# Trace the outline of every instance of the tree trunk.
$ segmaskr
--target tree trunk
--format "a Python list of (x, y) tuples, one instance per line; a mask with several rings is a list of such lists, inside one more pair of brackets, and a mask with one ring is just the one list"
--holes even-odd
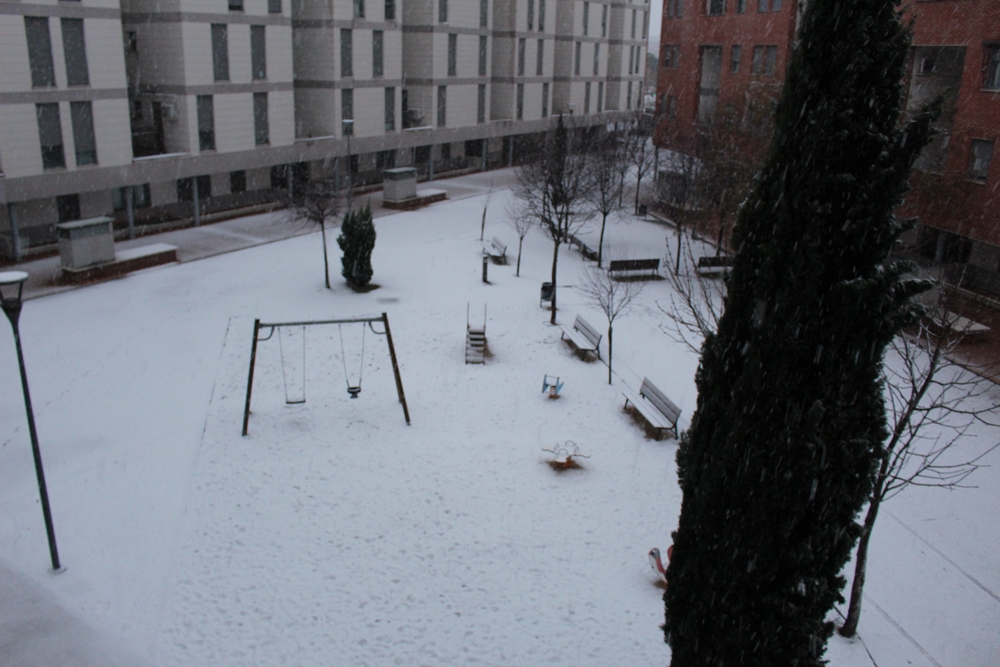
[(603, 241), (605, 232), (607, 213), (602, 211), (602, 221), (600, 237), (599, 241), (598, 258), (598, 267), (602, 268), (603, 245)]
[(521, 254), (523, 243), (523, 235), (519, 239), (519, 244), (517, 261), (516, 272), (516, 277), (519, 277), (519, 273), (521, 260)]
[(557, 297), (557, 270), (558, 254), (561, 241), (555, 240), (551, 275), (552, 290), (551, 313), (550, 324), (555, 325), (556, 323)]
[(325, 221), (320, 222), (323, 250), (325, 281), (325, 285), (327, 289), (331, 288), (329, 276), (328, 255), (327, 244), (325, 232)]
[(484, 206), (481, 223), (481, 234), (480, 239), (481, 243), (484, 239), (485, 224), (487, 212), (487, 207)]
[(609, 320), (608, 335), (608, 384), (611, 385), (612, 383), (612, 347), (613, 339), (612, 341), (613, 331), (612, 326)]
[(881, 499), (881, 486), (879, 486), (873, 494), (873, 498), (866, 515), (862, 533), (859, 539), (856, 555), (856, 562), (854, 578), (852, 584), (848, 612), (843, 626), (837, 630), (842, 636), (853, 637), (856, 633), (861, 611), (864, 584), (865, 584), (868, 549), (873, 527), (880, 507)]
[(682, 239), (681, 226), (679, 221), (675, 221), (677, 228), (677, 253), (675, 269), (675, 276), (679, 276), (679, 270), (681, 261), (682, 243)]
[(636, 189), (634, 214), (638, 216), (639, 202), (640, 196), (641, 174), (638, 174), (637, 177)]
[(719, 215), (719, 231), (718, 235), (717, 244), (716, 256), (720, 256), (722, 251), (722, 245), (723, 241), (725, 220), (726, 218), (724, 211), (720, 210)]

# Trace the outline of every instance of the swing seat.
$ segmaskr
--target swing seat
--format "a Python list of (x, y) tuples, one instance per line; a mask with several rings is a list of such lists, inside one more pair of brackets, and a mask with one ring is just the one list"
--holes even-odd
[(361, 386), (348, 386), (348, 392), (351, 399), (357, 399), (361, 391)]
[(306, 402), (305, 398), (299, 400), (299, 399), (292, 400), (286, 399), (286, 404), (290, 405), (294, 405), (303, 404)]

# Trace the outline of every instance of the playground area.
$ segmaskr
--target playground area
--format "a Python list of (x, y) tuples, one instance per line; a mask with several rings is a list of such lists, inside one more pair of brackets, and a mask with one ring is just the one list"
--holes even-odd
[[(673, 432), (657, 441), (625, 407), (625, 391), (638, 392), (646, 377), (680, 410), (679, 430), (686, 428), (695, 406), (697, 357), (663, 333), (670, 281), (650, 281), (630, 312), (614, 322), (614, 381), (609, 385), (605, 339), (599, 358), (577, 355), (539, 302), (540, 285), (550, 279), (552, 244), (536, 228), (526, 238), (516, 278), (517, 235), (505, 222), (508, 191), (497, 191), (490, 201), (484, 235), (507, 243), (507, 265), (491, 264), (484, 282), (480, 225), (483, 195), (376, 218), (373, 291), (355, 294), (340, 280), (337, 246), (330, 240), (332, 290), (324, 289), (319, 232), (192, 262), (142, 271), (111, 282), (28, 301), (20, 322), (63, 572), (51, 575), (11, 341), (0, 336), (0, 563), (120, 658), (103, 663), (154, 667), (328, 665), (561, 665), (577, 667), (669, 664), (662, 633), (662, 592), (646, 555), (653, 546), (665, 553), (680, 510)], [(891, 666), (985, 667), (1000, 663), (1000, 517), (995, 510), (1000, 471), (981, 469), (968, 490), (913, 489), (888, 504), (874, 536), (860, 639), (831, 638), (827, 656), (834, 667)], [(609, 225), (605, 257), (672, 257), (673, 229), (627, 216)], [(568, 328), (580, 314), (600, 333), (608, 322), (576, 289), (588, 262), (576, 248), (563, 246), (559, 259), (558, 324)], [(482, 325), (487, 342), (481, 363), (467, 363), (470, 327)], [(242, 436), (252, 347), (255, 367), (247, 434)], [(577, 452), (579, 468), (549, 465), (559, 451)], [(9, 652), (11, 667), (59, 663)], [(984, 430), (969, 438), (970, 451), (998, 437)], [(398, 376), (381, 320), (384, 312), (390, 325)], [(17, 635), (0, 613), (0, 637)], [(255, 321), (289, 326), (263, 328), (255, 338)], [(592, 226), (585, 243), (595, 247), (598, 230)]]

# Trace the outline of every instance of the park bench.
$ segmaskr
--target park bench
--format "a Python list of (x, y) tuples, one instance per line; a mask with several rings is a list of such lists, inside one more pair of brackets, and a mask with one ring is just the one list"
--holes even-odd
[(696, 272), (700, 275), (717, 275), (727, 273), (731, 268), (733, 264), (733, 258), (728, 256), (704, 256), (698, 258)]
[(611, 277), (620, 276), (624, 274), (632, 274), (635, 272), (647, 272), (649, 275), (641, 275), (638, 277), (647, 277), (651, 279), (660, 277), (658, 272), (660, 259), (639, 259), (613, 260), (609, 263), (608, 272)]
[(977, 339), (982, 337), (991, 330), (989, 326), (975, 321), (948, 310), (941, 310), (930, 320), (933, 327), (938, 330), (938, 334), (957, 334), (968, 339)]
[(506, 252), (507, 246), (502, 243), (497, 237), (493, 237), (489, 242), (484, 244), (483, 249), (484, 254), (490, 257), (493, 262), (499, 264), (506, 264)]
[(570, 235), (569, 239), (569, 243), (578, 249), (586, 260), (597, 261), (598, 257), (598, 253), (590, 247), (575, 235)]
[(681, 411), (678, 407), (646, 378), (644, 378), (638, 394), (626, 388), (623, 392), (626, 400), (624, 409), (628, 408), (630, 402), (652, 428), (656, 434), (656, 439), (659, 440), (665, 431), (673, 430), (675, 438), (679, 437), (677, 425)]
[(561, 339), (568, 339), (583, 356), (592, 351), (600, 359), (599, 343), (602, 337), (591, 325), (578, 315), (575, 319), (572, 328), (562, 327), (562, 332)]

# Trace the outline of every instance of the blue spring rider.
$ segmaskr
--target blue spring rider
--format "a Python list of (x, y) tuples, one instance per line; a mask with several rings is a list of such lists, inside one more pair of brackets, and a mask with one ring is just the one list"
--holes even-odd
[(548, 392), (548, 398), (553, 399), (559, 398), (561, 390), (565, 383), (560, 381), (559, 377), (551, 376), (546, 374), (543, 378), (543, 384), (542, 391), (543, 393)]

